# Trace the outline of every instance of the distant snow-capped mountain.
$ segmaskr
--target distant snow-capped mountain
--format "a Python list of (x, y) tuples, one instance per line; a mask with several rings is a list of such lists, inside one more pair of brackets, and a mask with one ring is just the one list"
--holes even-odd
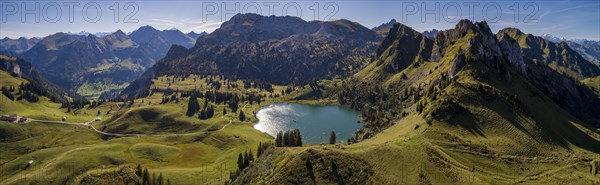
[(558, 37), (551, 34), (542, 34), (541, 37), (549, 41), (557, 43), (564, 42), (572, 49), (574, 50), (587, 60), (596, 64), (600, 64), (600, 41), (597, 41), (585, 39), (567, 39)]
[(551, 34), (550, 34), (545, 33), (540, 36), (546, 40), (557, 43), (559, 43), (563, 41), (565, 41), (565, 39), (564, 38), (560, 38)]
[(71, 32), (67, 32), (67, 34), (74, 35), (78, 35), (85, 36), (90, 35), (90, 34), (100, 38), (104, 37), (113, 33), (114, 32), (102, 32), (92, 33), (85, 31), (81, 31), (76, 33)]

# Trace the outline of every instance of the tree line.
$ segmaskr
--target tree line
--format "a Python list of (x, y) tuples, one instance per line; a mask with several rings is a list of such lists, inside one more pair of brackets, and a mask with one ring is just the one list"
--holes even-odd
[(137, 182), (138, 185), (171, 185), (171, 181), (167, 177), (166, 181), (161, 172), (157, 177), (155, 171), (154, 173), (153, 171), (151, 176), (150, 173), (148, 169), (147, 168), (143, 168), (143, 170), (141, 164), (138, 164), (135, 170), (135, 173), (139, 180), (140, 179), (142, 180)]
[[(18, 86), (18, 90), (13, 86), (12, 85), (7, 87), (3, 86), (1, 89), (3, 95), (7, 97), (9, 99), (15, 101), (25, 100), (33, 103), (39, 101), (39, 96), (45, 96), (47, 95), (46, 91), (33, 85), (29, 83), (25, 83), (21, 82), (22, 83)], [(13, 94), (13, 93), (17, 91), (19, 91), (17, 93)], [(14, 96), (17, 95), (19, 96)]]
[(273, 142), (259, 142), (259, 144), (257, 148), (257, 152), (256, 157), (254, 155), (251, 149), (249, 151), (245, 151), (241, 153), (239, 153), (237, 161), (237, 167), (239, 167), (235, 170), (230, 172), (230, 177), (229, 181), (224, 184), (228, 184), (231, 182), (235, 181), (243, 171), (244, 170), (248, 168), (255, 160), (257, 158), (258, 158), (264, 154), (265, 154), (266, 150), (267, 150), (273, 146)]
[(291, 131), (282, 131), (277, 134), (275, 141), (275, 145), (278, 147), (282, 147), (287, 146), (291, 147), (302, 146), (302, 140), (301, 135), (299, 129), (295, 129)]

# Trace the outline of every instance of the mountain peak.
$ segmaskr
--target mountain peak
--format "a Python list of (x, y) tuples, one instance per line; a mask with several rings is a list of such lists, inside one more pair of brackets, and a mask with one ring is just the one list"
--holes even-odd
[(472, 21), (468, 19), (464, 19), (460, 20), (455, 26), (455, 29), (465, 29), (472, 28), (474, 25)]
[(235, 41), (251, 42), (274, 39), (280, 39), (288, 37), (292, 35), (301, 33), (304, 34), (312, 34), (318, 31), (324, 25), (316, 21), (307, 22), (297, 17), (287, 16), (262, 16), (262, 15), (247, 13), (249, 14), (237, 14), (227, 21), (222, 23), (220, 27), (205, 38), (202, 43), (227, 43)]
[(422, 34), (432, 39), (435, 39), (435, 37), (437, 34), (438, 32), (439, 34), (439, 30), (435, 29), (431, 29), (433, 30), (428, 30), (423, 32)]
[(143, 26), (132, 32), (141, 31), (147, 32), (152, 31), (160, 31), (158, 30), (153, 27), (149, 25), (145, 25), (147, 26)]
[(384, 66), (385, 72), (390, 73), (396, 73), (401, 71), (408, 67), (413, 61), (419, 61), (428, 60), (431, 55), (432, 40), (424, 36), (410, 27), (400, 23), (396, 23), (391, 26), (388, 34), (376, 51), (376, 55)]
[(129, 34), (129, 37), (135, 42), (139, 44), (143, 44), (146, 43), (158, 34), (160, 31), (148, 25), (144, 26), (143, 26)]
[(505, 28), (499, 31), (498, 30), (498, 34), (506, 34), (514, 38), (518, 37), (519, 36), (525, 34), (522, 31), (516, 28), (508, 27), (510, 28)]
[(391, 19), (388, 23), (384, 23), (376, 27), (372, 28), (373, 31), (378, 31), (388, 29), (392, 27), (395, 23), (397, 23), (396, 19)]
[(186, 35), (194, 39), (195, 40), (196, 40), (200, 37), (204, 35), (208, 35), (208, 33), (204, 31), (200, 33), (197, 33), (193, 31), (190, 32), (186, 34)]
[(543, 38), (551, 42), (558, 43), (565, 41), (566, 41), (566, 39), (557, 37), (557, 36), (551, 34), (545, 33), (540, 36)]

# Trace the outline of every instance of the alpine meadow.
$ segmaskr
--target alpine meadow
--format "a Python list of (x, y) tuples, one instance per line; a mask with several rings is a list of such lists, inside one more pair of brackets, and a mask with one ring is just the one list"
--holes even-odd
[(0, 184), (14, 185), (37, 184), (127, 185), (270, 184), (478, 184), (600, 184), (600, 3), (591, 1), (380, 1), (93, 1), (28, 1), (0, 2), (0, 144)]

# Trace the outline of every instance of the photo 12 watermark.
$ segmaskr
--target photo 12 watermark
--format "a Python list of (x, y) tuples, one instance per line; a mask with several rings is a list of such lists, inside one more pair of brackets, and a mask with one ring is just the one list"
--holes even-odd
[(6, 23), (10, 20), (15, 20), (24, 23), (32, 22), (39, 23), (42, 21), (49, 23), (55, 23), (63, 21), (67, 21), (70, 23), (74, 23), (77, 21), (84, 21), (88, 23), (95, 23), (107, 18), (111, 20), (115, 23), (138, 23), (139, 21), (137, 15), (140, 8), (138, 2), (124, 2), (118, 1), (112, 2), (100, 1), (96, 2), (92, 1), (85, 1), (79, 2), (75, 1), (69, 2), (37, 1), (6, 1), (0, 3), (0, 14), (2, 23)]
[[(156, 12), (156, 7), (165, 5), (165, 11), (169, 11), (167, 7), (175, 3), (170, 1), (152, 1), (148, 3), (133, 1), (4, 1), (0, 3), (0, 15), (2, 23), (14, 22), (27, 23), (57, 23), (61, 22), (72, 23), (82, 22), (87, 23), (97, 23), (103, 21), (109, 21), (113, 23), (140, 23), (149, 17), (144, 15)], [(422, 23), (438, 23), (442, 22), (455, 23), (462, 19), (478, 19), (493, 23), (501, 21), (510, 21), (516, 23), (538, 23), (540, 16), (540, 8), (537, 2), (507, 1), (392, 1), (387, 9), (393, 10), (391, 15), (404, 23), (411, 21), (418, 21)], [(251, 14), (299, 17), (308, 20), (330, 21), (345, 18), (349, 15), (353, 15), (355, 11), (363, 11), (370, 14), (379, 13), (371, 7), (367, 7), (356, 9), (356, 3), (368, 4), (368, 1), (258, 1), (186, 1), (185, 4), (196, 8), (191, 17), (203, 23), (218, 22), (223, 22), (238, 14)], [(391, 12), (381, 12), (388, 16)]]
[(529, 23), (538, 23), (537, 15), (539, 10), (539, 5), (534, 2), (521, 2), (517, 1), (513, 2), (501, 1), (502, 3), (491, 1), (480, 2), (476, 1), (458, 2), (449, 1), (435, 2), (428, 1), (426, 2), (401, 2), (401, 8), (400, 15), (402, 22), (406, 23), (410, 20), (420, 20), (421, 23), (432, 22), (438, 23), (442, 21), (450, 23), (455, 23), (462, 19), (468, 18), (473, 19), (478, 17), (492, 23), (502, 20), (503, 16), (509, 16), (516, 23), (520, 22)]

